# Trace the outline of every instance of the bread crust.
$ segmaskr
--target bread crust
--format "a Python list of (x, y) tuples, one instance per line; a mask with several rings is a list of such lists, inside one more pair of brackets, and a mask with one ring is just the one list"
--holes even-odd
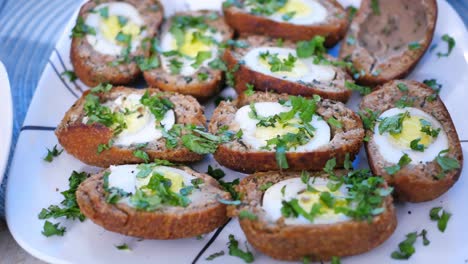
[[(267, 91), (272, 91), (278, 93), (287, 93), (293, 95), (311, 96), (315, 94), (319, 95), (324, 98), (346, 102), (353, 92), (345, 87), (345, 81), (354, 82), (346, 71), (338, 67), (332, 67), (336, 74), (333, 80), (328, 82), (322, 82), (316, 81), (308, 83), (290, 81), (260, 73), (241, 63), (245, 54), (255, 47), (277, 47), (276, 41), (271, 38), (260, 36), (250, 36), (242, 40), (250, 47), (242, 48), (225, 49), (224, 58), (228, 68), (233, 72), (235, 80), (235, 88), (238, 94), (242, 94), (247, 88), (246, 84), (254, 85), (254, 90)], [(296, 45), (293, 42), (285, 41), (283, 47), (295, 49)], [(325, 55), (328, 60), (335, 60), (332, 56)]]
[[(317, 104), (317, 113), (326, 120), (333, 116), (342, 123), (342, 128), (337, 128), (330, 125), (332, 139), (328, 145), (320, 148), (311, 152), (286, 152), (286, 156), (289, 164), (289, 170), (322, 170), (328, 160), (332, 158), (336, 158), (337, 166), (342, 167), (345, 160), (346, 153), (348, 152), (352, 161), (361, 147), (364, 135), (364, 131), (362, 123), (359, 117), (351, 110), (345, 107), (343, 103), (325, 99)], [(276, 170), (280, 169), (277, 164), (274, 151), (258, 150), (251, 150), (239, 140), (236, 140), (220, 145), (214, 155), (214, 158), (222, 165), (235, 170), (248, 173), (253, 172)], [(251, 102), (276, 102), (280, 99), (287, 99), (289, 95), (285, 94), (280, 95), (262, 92), (257, 92), (253, 95), (239, 100), (237, 106), (232, 102), (222, 102), (215, 110), (209, 124), (209, 132), (216, 133), (218, 129), (226, 125), (230, 126), (234, 121), (235, 114), (238, 108)]]
[[(82, 122), (84, 115), (83, 107), (88, 93), (87, 91), (67, 112), (55, 132), (59, 142), (66, 151), (78, 159), (87, 164), (100, 167), (107, 167), (111, 165), (122, 164), (131, 164), (143, 162), (143, 160), (134, 156), (133, 153), (137, 147), (133, 145), (126, 147), (113, 146), (108, 150), (98, 153), (97, 151), (99, 144), (107, 144), (113, 137), (113, 130), (101, 124), (97, 123), (87, 125)], [(174, 103), (174, 110), (176, 118), (176, 124), (192, 124), (205, 127), (206, 119), (203, 114), (204, 108), (192, 97), (163, 91), (162, 95)], [(142, 150), (146, 152), (151, 160), (158, 159), (165, 159), (174, 162), (193, 162), (201, 160), (204, 156), (191, 151), (182, 145), (169, 150), (165, 145), (165, 139), (161, 138), (150, 143)], [(143, 94), (147, 89), (135, 89), (123, 87), (114, 87), (110, 92), (98, 94), (102, 100), (114, 99), (121, 95), (137, 93)], [(151, 94), (161, 93), (158, 89), (148, 89)]]
[[(82, 82), (88, 86), (93, 87), (101, 83), (110, 83), (114, 85), (126, 85), (136, 80), (142, 74), (136, 62), (122, 63), (116, 66), (109, 65), (116, 61), (118, 57), (97, 52), (87, 40), (85, 36), (82, 37), (73, 37), (70, 52), (70, 58), (76, 75)], [(125, 2), (133, 5), (140, 13), (147, 26), (148, 37), (151, 38), (155, 36), (163, 19), (163, 7), (158, 0), (125, 0)], [(114, 1), (110, 0), (103, 0), (99, 1), (91, 0), (82, 6), (79, 13), (79, 18), (86, 20), (86, 18), (93, 8), (99, 4)], [(130, 58), (137, 56), (142, 56), (145, 54), (141, 44), (134, 53), (130, 53)]]
[[(448, 191), (458, 179), (462, 170), (463, 160), (463, 154), (457, 132), (449, 113), (439, 96), (432, 102), (427, 101), (427, 96), (433, 95), (434, 91), (426, 85), (415, 81), (403, 80), (396, 80), (385, 84), (375, 91), (364, 97), (360, 105), (361, 109), (367, 109), (383, 112), (391, 108), (395, 107), (395, 104), (404, 94), (415, 98), (414, 107), (419, 109), (429, 114), (441, 123), (443, 129), (447, 136), (450, 149), (447, 156), (457, 159), (461, 167), (458, 169), (447, 172), (444, 178), (438, 180), (434, 177), (441, 172), (441, 169), (435, 160), (431, 162), (416, 165), (410, 164), (405, 166), (393, 176), (388, 174), (384, 168), (395, 164), (385, 161), (379, 151), (374, 139), (374, 133), (371, 131), (365, 131), (370, 140), (365, 145), (370, 167), (374, 174), (383, 176), (389, 184), (395, 188), (394, 194), (398, 200), (413, 202), (421, 202), (433, 200)], [(410, 89), (407, 93), (400, 91), (397, 87), (398, 83), (403, 83)]]
[[(157, 88), (166, 91), (177, 92), (183, 94), (192, 95), (201, 101), (205, 101), (218, 92), (224, 81), (224, 76), (222, 71), (208, 67), (200, 67), (192, 76), (173, 75), (165, 70), (161, 67), (153, 69), (144, 72), (144, 77), (149, 86)], [(207, 19), (206, 23), (215, 28), (220, 32), (223, 38), (223, 42), (233, 38), (233, 30), (226, 24), (222, 15), (214, 11), (202, 10), (201, 11), (181, 12), (175, 14), (174, 16), (196, 16), (207, 15), (214, 12), (218, 15), (218, 18), (213, 20)], [(168, 31), (171, 25), (171, 19), (168, 19), (163, 26), (163, 29), (161, 35), (162, 36)], [(198, 73), (203, 73), (208, 75), (208, 79), (203, 81), (198, 79)]]
[[(77, 201), (81, 212), (95, 223), (110, 231), (130, 236), (140, 237), (147, 239), (174, 239), (192, 237), (210, 232), (225, 223), (228, 219), (226, 215), (226, 206), (218, 202), (214, 196), (202, 207), (189, 206), (185, 208), (181, 207), (164, 208), (157, 211), (148, 211), (138, 210), (124, 203), (109, 204), (106, 201), (105, 191), (103, 187), (103, 175), (106, 170), (90, 177), (80, 185), (76, 193)], [(224, 199), (230, 199), (230, 194), (222, 191), (218, 183), (212, 178), (207, 175), (198, 173), (187, 167), (178, 167), (181, 169), (199, 178), (202, 178), (209, 187), (201, 187), (203, 191), (209, 190), (213, 195), (217, 195)]]
[[(383, 31), (370, 33), (365, 31), (365, 23), (372, 23), (368, 26), (376, 28), (381, 27), (372, 22), (368, 22), (373, 16), (372, 5), (371, 0), (362, 0), (360, 8), (356, 16), (353, 20), (346, 35), (346, 41), (343, 41), (340, 51), (339, 58), (343, 60), (347, 60), (352, 62), (359, 73), (355, 78), (358, 83), (366, 85), (377, 85), (382, 84), (391, 80), (404, 78), (413, 70), (428, 48), (432, 40), (437, 19), (437, 4), (435, 0), (426, 0), (410, 2), (404, 1), (387, 1), (402, 7), (408, 3), (412, 4), (417, 3), (421, 5), (415, 9), (424, 12), (426, 18), (420, 18), (418, 14), (414, 14), (413, 18), (421, 19), (417, 22), (426, 28), (423, 35), (420, 39), (412, 39), (420, 43), (420, 47), (412, 50), (408, 47), (410, 43), (403, 43), (407, 48), (388, 57), (381, 59), (367, 48), (367, 42), (361, 39), (360, 35), (371, 34), (374, 39), (379, 40), (391, 35), (393, 39), (400, 38), (400, 28), (387, 34), (385, 28), (389, 25), (385, 23)], [(390, 20), (398, 10), (388, 11), (392, 14), (387, 14), (384, 9), (380, 8), (382, 15), (388, 15)], [(383, 21), (388, 18), (379, 18)], [(404, 25), (405, 28), (411, 25)], [(352, 39), (355, 41), (347, 41)]]
[[(395, 230), (397, 223), (396, 215), (391, 196), (387, 196), (384, 201), (385, 211), (381, 214), (373, 218), (371, 222), (353, 220), (332, 224), (296, 225), (286, 225), (280, 221), (276, 223), (269, 223), (264, 217), (265, 212), (260, 208), (264, 192), (259, 187), (268, 182), (274, 183), (290, 178), (301, 177), (299, 172), (265, 172), (250, 175), (242, 180), (238, 186), (238, 190), (242, 199), (242, 205), (236, 209), (230, 206), (227, 212), (232, 216), (238, 215), (241, 210), (247, 210), (257, 215), (257, 220), (251, 220), (247, 218), (240, 219), (240, 225), (251, 245), (258, 250), (267, 255), (276, 259), (294, 261), (301, 260), (305, 257), (309, 257), (313, 261), (328, 261), (334, 256), (350, 256), (366, 252), (383, 243)], [(312, 172), (310, 177), (328, 177), (324, 172)]]
[[(228, 7), (222, 7), (226, 18), (226, 22), (242, 36), (255, 35), (264, 35), (278, 38), (282, 38), (294, 41), (309, 40), (316, 36), (324, 36), (326, 39), (325, 44), (328, 48), (334, 46), (345, 34), (348, 26), (347, 15), (343, 7), (335, 0), (318, 0), (328, 11), (327, 19), (325, 23), (305, 25), (297, 25), (285, 22), (279, 22), (260, 16), (251, 14), (244, 10), (233, 5)], [(238, 1), (243, 3), (244, 1)]]

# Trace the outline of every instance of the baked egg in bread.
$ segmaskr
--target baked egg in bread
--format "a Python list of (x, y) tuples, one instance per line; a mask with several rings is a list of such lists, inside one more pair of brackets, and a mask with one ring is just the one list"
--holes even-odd
[(124, 49), (129, 48), (129, 52), (135, 52), (140, 45), (143, 39), (147, 36), (147, 32), (145, 28), (145, 23), (139, 11), (131, 4), (124, 2), (110, 2), (97, 5), (89, 15), (85, 18), (85, 24), (94, 29), (95, 33), (86, 35), (86, 37), (91, 46), (98, 52), (103, 54), (115, 56), (122, 54)]

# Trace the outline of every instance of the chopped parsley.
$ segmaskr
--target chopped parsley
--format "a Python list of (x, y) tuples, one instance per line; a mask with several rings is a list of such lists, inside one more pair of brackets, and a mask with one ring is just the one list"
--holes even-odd
[(146, 71), (157, 68), (160, 66), (160, 62), (157, 56), (153, 55), (154, 56), (146, 57), (136, 57), (136, 61), (141, 71)]
[(378, 120), (379, 118), (380, 112), (375, 112), (368, 108), (367, 108), (362, 111), (359, 111), (358, 113), (360, 117), (363, 122), (364, 128), (367, 130), (374, 131), (375, 124)]
[(131, 248), (125, 243), (120, 245), (115, 245), (115, 247), (119, 250), (124, 250), (131, 251)]
[[(59, 205), (50, 205), (47, 209), (43, 208), (37, 217), (42, 220), (52, 218), (56, 219), (62, 217), (73, 220), (77, 219), (81, 221), (85, 221), (85, 216), (81, 212), (78, 206), (76, 199), (76, 191), (78, 187), (89, 175), (84, 172), (80, 173), (73, 171), (69, 179), (69, 189), (61, 192), (64, 198)], [(52, 234), (54, 229), (57, 229), (57, 234), (61, 233), (62, 236), (65, 231), (65, 228), (59, 228), (57, 224), (53, 224), (48, 221), (44, 222), (44, 228), (43, 235), (49, 236), (45, 234)]]
[(84, 106), (84, 114), (88, 119), (86, 123), (89, 124), (99, 123), (105, 126), (113, 129), (115, 135), (119, 134), (122, 130), (126, 128), (126, 124), (124, 120), (124, 114), (119, 112), (113, 112), (109, 107), (102, 105), (100, 101), (100, 97), (95, 94), (92, 90), (88, 95), (86, 95)]
[(251, 83), (246, 83), (246, 88), (247, 88), (244, 92), (244, 93), (246, 96), (250, 96), (254, 94), (254, 85), (250, 84)]
[(214, 253), (207, 257), (206, 260), (210, 261), (215, 259), (216, 258), (224, 255), (225, 253), (224, 251), (221, 251)]
[(137, 158), (142, 159), (144, 163), (148, 163), (150, 159), (148, 154), (144, 151), (140, 149), (136, 149), (133, 153), (133, 155)]
[(77, 19), (77, 21), (74, 27), (73, 26), (71, 37), (80, 38), (81, 38), (89, 34), (90, 35), (96, 35), (96, 30), (92, 27), (89, 26), (85, 24), (83, 17), (79, 16)]
[(423, 229), (421, 233), (416, 232), (408, 233), (405, 240), (399, 243), (398, 248), (398, 250), (393, 252), (390, 256), (394, 259), (402, 260), (406, 260), (410, 258), (415, 252), (415, 250), (414, 245), (420, 235), (423, 239), (423, 245), (425, 246), (429, 245), (430, 242), (427, 238), (427, 231)]
[(321, 36), (315, 36), (312, 40), (308, 41), (299, 41), (296, 46), (296, 52), (298, 57), (301, 58), (305, 58), (313, 56), (320, 56), (328, 51), (326, 49), (324, 46), (325, 38)]
[(407, 85), (403, 83), (398, 83), (397, 86), (398, 89), (403, 92), (407, 92), (409, 89)]
[(423, 120), (425, 119), (420, 119), (421, 129), (420, 131), (434, 138), (436, 138), (439, 134), (441, 130), (441, 128), (434, 129), (429, 121)]
[(176, 59), (171, 59), (169, 62), (169, 67), (171, 74), (179, 74), (183, 65), (184, 64)]
[(239, 213), (239, 218), (242, 219), (257, 220), (258, 216), (253, 213), (249, 211), (245, 210), (241, 210)]
[(370, 93), (371, 93), (371, 88), (367, 86), (363, 86), (359, 85), (356, 84), (346, 80), (345, 83), (345, 87), (351, 90), (356, 91), (360, 93), (360, 95), (366, 95)]
[(447, 224), (451, 216), (452, 215), (441, 208), (443, 207), (435, 207), (430, 210), (430, 219), (433, 221), (437, 221), (437, 224), (439, 231), (444, 232), (447, 226)]
[(373, 12), (374, 15), (380, 15), (381, 13), (380, 9), (379, 0), (371, 0), (371, 8)]
[(99, 154), (106, 150), (109, 150), (113, 145), (114, 141), (115, 140), (111, 139), (107, 142), (109, 143), (101, 144), (99, 144), (97, 149), (97, 153)]
[(386, 172), (390, 175), (393, 175), (397, 173), (402, 168), (407, 165), (412, 161), (410, 157), (405, 153), (400, 159), (399, 158), (398, 164), (388, 167), (386, 167), (384, 168)]
[(288, 12), (282, 15), (282, 19), (285, 21), (288, 21), (292, 19), (296, 14), (296, 12), (294, 11), (290, 11), (292, 12)]
[(445, 149), (447, 150), (442, 150), (435, 159), (435, 160), (442, 170), (436, 177), (438, 179), (444, 178), (446, 173), (452, 170), (458, 169), (461, 168), (459, 161), (457, 159), (449, 157), (445, 154), (449, 152), (449, 149)]
[(58, 150), (57, 147), (57, 145), (55, 145), (52, 150), (48, 149), (47, 148), (47, 152), (48, 152), (46, 156), (43, 160), (50, 163), (51, 162), (52, 162), (54, 158), (59, 156), (63, 151), (63, 148), (62, 150)]
[(342, 123), (334, 117), (332, 117), (334, 116), (330, 117), (327, 121), (329, 124), (336, 128), (342, 128)]
[(198, 80), (203, 81), (207, 80), (209, 76), (207, 73), (201, 72), (197, 74), (197, 76)]
[(222, 169), (218, 168), (214, 168), (210, 165), (208, 165), (208, 169), (206, 173), (217, 180), (218, 180), (224, 177), (225, 176), (225, 172)]
[(77, 78), (76, 73), (73, 71), (67, 70), (63, 72), (62, 71), (61, 76), (65, 76), (70, 80), (68, 81), (73, 82), (78, 79)]
[(411, 97), (406, 96), (408, 95), (403, 95), (397, 102), (396, 100), (395, 106), (398, 108), (412, 107), (414, 104), (415, 98)]
[(393, 135), (399, 134), (402, 132), (403, 126), (403, 122), (404, 118), (409, 117), (409, 112), (407, 111), (404, 113), (400, 113), (393, 116), (386, 117), (381, 120), (378, 126), (379, 130), (379, 133), (382, 134), (386, 132), (388, 132)]
[(100, 8), (98, 11), (99, 15), (104, 18), (107, 19), (109, 18), (109, 8), (107, 5), (106, 7)]
[(421, 139), (422, 138), (417, 138), (413, 140), (410, 143), (410, 147), (411, 149), (416, 151), (423, 152), (425, 148), (424, 144), (419, 144), (419, 143)]
[(443, 53), (442, 52), (438, 52), (437, 55), (439, 58), (442, 57), (448, 57), (451, 53), (453, 49), (454, 48), (456, 43), (454, 38), (447, 34), (444, 34), (442, 37), (442, 41), (446, 42), (448, 46), (448, 48), (447, 52)]
[(410, 50), (416, 50), (421, 48), (421, 44), (418, 42), (412, 42), (408, 44), (409, 51)]
[(140, 99), (140, 103), (148, 108), (150, 112), (154, 115), (155, 119), (159, 122), (162, 120), (168, 111), (174, 108), (174, 104), (168, 99), (163, 97), (159, 94), (157, 94), (153, 96), (150, 95), (148, 89)]
[(239, 246), (239, 242), (235, 239), (234, 235), (230, 234), (229, 237), (228, 247), (229, 251), (229, 255), (238, 257), (245, 261), (247, 263), (251, 263), (254, 261), (254, 257), (247, 247), (247, 243), (246, 246), (246, 251), (240, 249)]
[(297, 58), (291, 54), (288, 54), (288, 58), (280, 59), (278, 53), (271, 54), (269, 51), (265, 51), (267, 52), (262, 52), (259, 54), (260, 58), (266, 61), (270, 66), (270, 71), (273, 72), (284, 71), (291, 72), (294, 67), (297, 60)]
[(56, 235), (57, 236), (63, 236), (67, 228), (59, 226), (61, 224), (59, 223), (54, 224), (48, 221), (45, 221), (43, 228), (43, 231), (41, 232), (44, 236), (48, 237)]
[(265, 191), (273, 185), (273, 183), (271, 182), (267, 182), (263, 184), (259, 187), (260, 192), (261, 191)]
[(341, 261), (339, 257), (333, 256), (332, 255), (331, 264), (341, 264)]
[(211, 58), (212, 54), (211, 51), (201, 51), (199, 52), (198, 52), (195, 58), (195, 62), (190, 65), (194, 68), (197, 68), (201, 66), (203, 62)]
[(112, 90), (113, 86), (111, 84), (101, 83), (91, 89), (91, 92), (94, 93), (106, 93)]
[(438, 94), (439, 94), (442, 87), (442, 85), (438, 83), (436, 79), (426, 79), (428, 80), (424, 80), (423, 83), (431, 88), (434, 92), (433, 94), (426, 97), (426, 100), (430, 102), (432, 102), (436, 100)]
[(351, 22), (355, 16), (358, 10), (357, 8), (353, 6), (350, 6), (346, 9), (348, 9), (348, 18), (349, 22)]

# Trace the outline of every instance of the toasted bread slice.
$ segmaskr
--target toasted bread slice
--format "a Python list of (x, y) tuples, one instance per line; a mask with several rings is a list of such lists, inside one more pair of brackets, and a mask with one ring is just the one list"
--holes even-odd
[(362, 0), (360, 9), (353, 20), (340, 50), (340, 59), (351, 61), (356, 69), (355, 79), (360, 83), (368, 85), (382, 84), (391, 80), (403, 78), (411, 72), (429, 47), (433, 37), (437, 18), (437, 4), (435, 0), (407, 1), (402, 0), (392, 1), (380, 1), (376, 7), (372, 8), (374, 0)]
[[(324, 99), (316, 102), (316, 115), (326, 121), (329, 128), (330, 126), (330, 141), (325, 145), (311, 151), (296, 152), (292, 150), (286, 152), (286, 159), (290, 170), (321, 170), (329, 159), (336, 158), (337, 166), (342, 167), (347, 155), (352, 161), (360, 148), (364, 135), (364, 131), (362, 123), (359, 117), (351, 110), (347, 108), (343, 103)], [(254, 149), (245, 143), (241, 137), (220, 145), (214, 155), (214, 158), (222, 165), (235, 170), (245, 172), (254, 172), (274, 170), (280, 169), (277, 162), (274, 150), (258, 149)], [(222, 102), (215, 110), (209, 124), (209, 131), (214, 134), (227, 127), (235, 132), (239, 131), (239, 125), (235, 120), (236, 112), (243, 106), (251, 103), (288, 101), (289, 97), (287, 94), (274, 94), (263, 92), (256, 92), (251, 96), (242, 98), (238, 102), (238, 107), (232, 102)], [(341, 127), (332, 126), (330, 119), (336, 119)]]
[[(278, 93), (287, 93), (293, 95), (311, 96), (315, 94), (319, 95), (324, 98), (346, 102), (351, 95), (351, 91), (345, 87), (345, 81), (353, 81), (347, 72), (339, 67), (333, 66), (325, 66), (334, 72), (332, 79), (320, 81), (315, 79), (311, 81), (295, 80), (287, 80), (287, 77), (277, 77), (272, 74), (265, 74), (245, 62), (246, 54), (257, 48), (280, 47), (295, 50), (296, 46), (294, 42), (284, 41), (280, 46), (275, 39), (259, 36), (250, 36), (242, 40), (248, 47), (235, 47), (232, 49), (226, 49), (224, 55), (224, 59), (229, 69), (233, 72), (235, 80), (235, 88), (238, 94), (242, 94), (247, 88), (247, 84), (252, 85), (255, 90), (266, 91), (272, 91)], [(328, 55), (324, 55), (327, 60), (334, 61), (335, 59)], [(313, 58), (305, 58), (309, 63), (313, 63)], [(256, 65), (258, 68), (262, 65)], [(260, 56), (257, 53), (256, 57)]]
[[(205, 100), (215, 94), (219, 89), (223, 81), (223, 71), (217, 67), (211, 66), (208, 64), (218, 57), (218, 49), (217, 45), (232, 38), (233, 32), (225, 22), (223, 17), (215, 11), (201, 11), (181, 12), (168, 19), (163, 26), (162, 32), (160, 36), (160, 40), (162, 52), (160, 55), (161, 67), (143, 72), (145, 79), (149, 85), (167, 91), (177, 92), (194, 96), (198, 99)], [(207, 25), (208, 30), (212, 30), (211, 35), (207, 35), (206, 31), (201, 34), (206, 37), (213, 37), (218, 43), (211, 43), (209, 49), (212, 53), (212, 57), (205, 60), (200, 66), (192, 67), (190, 64), (194, 62), (197, 54), (186, 54), (181, 50), (189, 49), (185, 52), (192, 52), (198, 47), (181, 48), (175, 47), (171, 47), (170, 42), (167, 46), (164, 38), (168, 38), (172, 36), (171, 27), (179, 25), (183, 18), (200, 19), (195, 26), (189, 26), (185, 29), (182, 29), (183, 32), (197, 28), (197, 25), (203, 24)], [(184, 73), (183, 69), (178, 73), (173, 72), (169, 63), (163, 63), (167, 61), (175, 60), (184, 63), (184, 59), (180, 57), (185, 55), (192, 57), (184, 67), (191, 69)], [(183, 55), (168, 56), (163, 53), (177, 49)], [(184, 41), (193, 41), (193, 36), (192, 39), (187, 39)], [(206, 51), (204, 48), (199, 50)]]
[[(271, 214), (280, 212), (272, 212), (272, 207), (265, 206), (271, 196), (266, 195), (274, 185), (282, 181), (296, 179), (302, 177), (300, 172), (264, 172), (251, 175), (243, 179), (237, 188), (241, 198), (241, 206), (228, 206), (228, 214), (232, 216), (240, 216), (240, 225), (251, 245), (261, 252), (276, 259), (292, 261), (298, 261), (307, 258), (313, 261), (326, 261), (334, 257), (349, 256), (366, 252), (378, 246), (388, 239), (395, 229), (397, 224), (397, 219), (391, 195), (381, 196), (382, 204), (378, 206), (384, 210), (380, 214), (371, 216), (367, 219), (351, 217), (338, 222), (319, 223), (316, 215), (311, 223), (305, 219), (305, 223), (293, 224), (287, 220), (295, 219), (281, 214), (279, 219), (275, 221)], [(323, 172), (311, 172), (309, 184), (314, 188), (314, 182), (330, 176)], [(286, 196), (278, 195), (284, 199), (290, 199), (295, 198), (287, 191), (290, 185), (284, 185)], [(335, 171), (335, 175), (346, 175), (344, 171)], [(384, 182), (379, 188), (388, 190)], [(320, 202), (314, 204), (322, 204), (320, 211), (327, 207)], [(250, 213), (251, 217), (242, 217)], [(304, 183), (303, 192), (307, 188)], [(320, 188), (320, 192), (326, 191)]]
[[(321, 21), (311, 21), (311, 23), (294, 24), (287, 20), (275, 20), (263, 15), (258, 15), (253, 12), (249, 12), (249, 8), (244, 0), (232, 1), (236, 4), (227, 4), (230, 2), (225, 2), (223, 6), (223, 10), (226, 18), (226, 22), (242, 36), (253, 35), (264, 35), (276, 38), (281, 38), (294, 41), (305, 40), (309, 40), (316, 36), (323, 36), (326, 38), (325, 45), (328, 47), (334, 46), (346, 33), (348, 23), (346, 11), (336, 0), (322, 0), (316, 1), (315, 5), (320, 5), (321, 7), (312, 8), (308, 7), (304, 10), (297, 10), (300, 12), (307, 12), (309, 9), (309, 15), (313, 16), (317, 9), (326, 9), (326, 14)], [(306, 1), (310, 3), (315, 1)], [(264, 10), (266, 8), (258, 8)]]
[[(107, 167), (111, 165), (120, 164), (141, 163), (143, 159), (134, 155), (135, 150), (140, 150), (146, 152), (150, 160), (159, 159), (163, 159), (175, 162), (192, 162), (201, 160), (204, 156), (191, 151), (182, 144), (179, 139), (177, 144), (172, 148), (167, 146), (167, 141), (165, 137), (149, 141), (145, 144), (129, 144), (117, 145), (108, 143), (116, 138), (114, 126), (107, 126), (101, 122), (87, 122), (91, 119), (85, 115), (86, 102), (89, 95), (98, 96), (100, 101), (101, 105), (118, 100), (124, 100), (131, 95), (143, 96), (147, 90), (150, 96), (156, 95), (162, 98), (169, 100), (173, 105), (175, 125), (192, 125), (204, 127), (207, 122), (203, 114), (204, 109), (194, 97), (167, 92), (162, 92), (156, 89), (136, 89), (121, 87), (115, 87), (108, 92), (94, 93), (86, 92), (67, 112), (55, 132), (60, 143), (66, 151), (80, 160), (87, 164), (102, 167)], [(101, 153), (98, 152), (101, 147)]]
[[(416, 202), (420, 202), (432, 200), (438, 197), (447, 191), (458, 179), (462, 170), (463, 156), (461, 146), (457, 133), (449, 113), (441, 100), (431, 88), (419, 82), (398, 80), (387, 83), (372, 93), (364, 97), (360, 105), (361, 110), (368, 109), (377, 113), (382, 113), (397, 106), (401, 100), (413, 101), (412, 107), (421, 110), (436, 120), (441, 126), (441, 130), (433, 140), (446, 137), (449, 151), (444, 155), (441, 153), (430, 154), (432, 155), (450, 157), (454, 162), (459, 164), (459, 168), (453, 168), (447, 171), (443, 171), (442, 167), (438, 164), (436, 156), (433, 160), (422, 161), (416, 164), (411, 163), (403, 166), (391, 176), (387, 168), (397, 165), (395, 162), (390, 162), (383, 156), (382, 152), (390, 153), (388, 149), (382, 149), (376, 142), (376, 134), (380, 132), (375, 129), (373, 124), (367, 129), (366, 136), (370, 139), (365, 145), (370, 166), (373, 172), (384, 177), (390, 185), (394, 187), (397, 199), (404, 201)], [(424, 151), (419, 153), (423, 155), (429, 155), (427, 147)], [(409, 153), (410, 149), (402, 148), (402, 152)], [(436, 124), (431, 123), (432, 129), (436, 129)], [(399, 86), (404, 88), (402, 89), (406, 91), (399, 90)]]
[[(122, 45), (122, 52), (117, 54), (114, 52), (109, 53), (115, 46), (102, 48), (105, 52), (96, 49), (93, 43), (109, 41), (105, 39), (100, 27), (93, 27), (87, 24), (87, 18), (92, 15), (99, 21), (105, 20), (105, 16), (112, 17), (113, 15), (127, 19), (127, 23), (132, 23), (132, 18), (124, 13), (123, 10), (132, 13), (127, 6), (122, 7), (114, 14), (111, 5), (116, 5), (129, 4), (135, 8), (143, 22), (139, 35), (147, 38), (151, 38), (155, 36), (163, 19), (163, 7), (158, 0), (128, 0), (120, 2), (116, 2), (109, 0), (91, 0), (81, 7), (75, 28), (73, 29), (70, 56), (76, 75), (82, 82), (91, 87), (98, 85), (100, 83), (110, 83), (116, 85), (125, 85), (131, 83), (141, 75), (141, 71), (136, 61), (138, 57), (143, 57), (145, 53), (142, 43), (144, 38), (137, 43), (132, 43), (133, 46), (128, 55), (125, 51), (128, 46)], [(91, 44), (88, 39), (89, 35), (96, 38)], [(102, 9), (107, 11), (100, 12)]]
[(199, 190), (193, 190), (198, 192), (197, 196), (192, 196), (188, 198), (191, 200), (187, 207), (164, 204), (159, 205), (160, 208), (153, 210), (145, 210), (135, 208), (130, 201), (120, 200), (115, 203), (109, 202), (109, 190), (106, 190), (104, 176), (110, 172), (109, 168), (89, 178), (80, 185), (76, 193), (77, 201), (81, 212), (95, 223), (110, 231), (126, 235), (150, 239), (174, 239), (192, 237), (210, 232), (227, 221), (226, 210), (226, 206), (218, 201), (218, 199), (230, 199), (229, 193), (223, 191), (216, 180), (205, 174), (201, 174), (194, 171), (187, 167), (175, 167), (184, 171), (194, 177), (203, 180), (203, 184), (200, 184)]

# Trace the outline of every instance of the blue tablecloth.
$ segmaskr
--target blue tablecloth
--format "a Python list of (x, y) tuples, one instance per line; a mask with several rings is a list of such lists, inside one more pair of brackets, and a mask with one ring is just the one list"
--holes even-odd
[[(14, 121), (12, 146), (10, 152), (10, 161), (18, 136), (19, 132), (35, 89), (49, 57), (61, 32), (82, 0), (0, 0), (0, 59), (6, 66), (10, 79), (14, 109)], [(448, 0), (462, 16), (466, 24), (468, 24), (468, 0)], [(4, 217), (4, 194), (7, 174), (0, 188), (0, 218)]]

